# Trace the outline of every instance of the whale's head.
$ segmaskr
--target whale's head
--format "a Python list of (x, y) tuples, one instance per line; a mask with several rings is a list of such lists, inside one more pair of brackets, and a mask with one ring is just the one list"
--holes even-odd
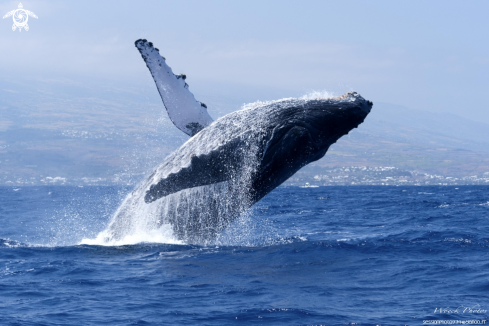
[(333, 98), (297, 99), (281, 101), (270, 105), (270, 135), (264, 148), (261, 164), (253, 189), (264, 189), (256, 194), (257, 198), (267, 193), (266, 189), (272, 189), (282, 183), (304, 166), (323, 157), (330, 146), (340, 138), (359, 126), (369, 114), (373, 104), (354, 92), (350, 92), (340, 97)]
[(286, 128), (301, 128), (308, 137), (306, 146), (297, 149), (314, 161), (323, 157), (328, 148), (340, 138), (359, 126), (371, 111), (373, 103), (365, 99), (355, 92), (350, 92), (339, 97), (324, 99), (320, 98), (305, 100), (301, 107), (293, 105), (286, 109), (290, 115), (288, 121), (284, 124)]

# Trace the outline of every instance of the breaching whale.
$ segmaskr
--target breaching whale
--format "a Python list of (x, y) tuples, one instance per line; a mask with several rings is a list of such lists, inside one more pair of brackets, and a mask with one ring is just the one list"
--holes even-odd
[(196, 100), (188, 88), (185, 75), (175, 75), (153, 44), (145, 40), (137, 40), (135, 43), (152, 75), (170, 118), (177, 127), (191, 137), (188, 141), (166, 158), (133, 192), (128, 195), (115, 214), (104, 236), (107, 241), (122, 239), (136, 230), (153, 231), (170, 224), (176, 238), (187, 243), (205, 243), (213, 239), (241, 214), (303, 167), (323, 157), (331, 145), (362, 123), (374, 105), (353, 91), (337, 98), (285, 99), (252, 105), (213, 121), (207, 112), (206, 105)]

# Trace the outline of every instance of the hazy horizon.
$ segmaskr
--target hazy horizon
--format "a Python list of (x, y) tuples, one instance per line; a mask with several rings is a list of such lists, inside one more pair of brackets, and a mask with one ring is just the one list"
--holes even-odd
[[(477, 1), (462, 4), (454, 1), (409, 2), (317, 1), (248, 1), (244, 3), (220, 1), (149, 1), (145, 2), (117, 1), (94, 2), (22, 1), (24, 8), (35, 13), (39, 18), (29, 18), (29, 31), (12, 31), (12, 17), (2, 19), (0, 26), (0, 183), (34, 184), (50, 178), (66, 178), (67, 182), (104, 179), (135, 183), (187, 139), (169, 120), (150, 73), (134, 45), (135, 39), (144, 38), (153, 42), (175, 73), (185, 73), (190, 89), (197, 99), (207, 104), (209, 113), (215, 119), (240, 108), (245, 103), (303, 96), (314, 91), (324, 91), (338, 95), (354, 90), (374, 103), (372, 113), (358, 129), (332, 146), (325, 158), (311, 165), (311, 169), (347, 166), (395, 167), (407, 171), (462, 178), (477, 175), (478, 180), (486, 180), (489, 172), (489, 115), (483, 94), (488, 87), (489, 45), (482, 41), (489, 24), (485, 18), (489, 2)], [(0, 5), (1, 16), (18, 7), (18, 1), (2, 1)]]
[[(489, 10), (489, 3), (482, 1), (463, 3), (453, 1), (375, 2), (349, 1), (335, 2), (313, 1), (306, 2), (282, 1), (231, 3), (223, 1), (188, 2), (150, 1), (142, 3), (129, 1), (79, 2), (45, 1), (23, 1), (24, 8), (34, 12), (39, 18), (29, 18), (30, 31), (11, 31), (11, 17), (2, 20), (0, 26), (0, 67), (4, 79), (20, 82), (30, 79), (44, 80), (65, 78), (83, 86), (102, 81), (109, 88), (137, 85), (149, 87), (148, 91), (155, 92), (150, 75), (134, 46), (134, 41), (139, 38), (151, 40), (160, 50), (175, 73), (186, 73), (191, 90), (198, 96), (241, 97), (244, 102), (302, 95), (316, 89), (339, 94), (354, 90), (373, 102), (386, 102), (424, 111), (452, 113), (475, 121), (489, 123), (489, 112), (481, 95), (489, 86), (486, 76), (489, 69), (489, 45), (483, 41), (489, 25), (484, 15)], [(18, 7), (19, 1), (2, 1), (0, 5), (1, 16)]]

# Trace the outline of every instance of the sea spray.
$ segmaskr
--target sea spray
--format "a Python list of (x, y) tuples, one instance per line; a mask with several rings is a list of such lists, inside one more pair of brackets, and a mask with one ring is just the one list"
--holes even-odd
[(242, 142), (243, 146), (235, 149), (242, 162), (238, 165), (242, 168), (235, 171), (229, 181), (185, 189), (166, 196), (150, 203), (144, 202), (144, 197), (148, 187), (145, 181), (127, 196), (114, 215), (107, 229), (102, 232), (94, 239), (85, 239), (80, 243), (85, 244), (116, 245), (144, 242), (181, 243), (207, 245), (212, 244), (218, 235), (234, 220), (243, 213), (252, 205), (250, 189), (250, 185), (259, 163), (259, 147), (252, 142)]
[(304, 98), (255, 103), (218, 119), (191, 138), (177, 150), (172, 153), (127, 197), (114, 215), (108, 229), (98, 236), (105, 243), (117, 243), (129, 237), (134, 238), (138, 234), (165, 232), (172, 242), (179, 241), (189, 244), (211, 244), (222, 231), (254, 204), (304, 166), (323, 157), (330, 146), (362, 122), (370, 111), (372, 104), (356, 93), (352, 92), (336, 98), (327, 93), (313, 93)]

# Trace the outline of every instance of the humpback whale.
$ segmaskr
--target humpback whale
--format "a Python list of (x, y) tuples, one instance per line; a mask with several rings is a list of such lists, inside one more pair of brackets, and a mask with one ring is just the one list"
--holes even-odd
[(154, 230), (170, 225), (175, 237), (187, 243), (209, 243), (235, 219), (304, 166), (323, 157), (331, 145), (362, 123), (374, 105), (355, 92), (350, 92), (342, 96), (333, 98), (291, 98), (251, 105), (213, 121), (207, 111), (207, 106), (197, 100), (189, 90), (185, 75), (175, 75), (152, 43), (145, 40), (137, 40), (135, 44), (151, 73), (169, 116), (175, 126), (191, 137), (188, 141), (170, 155), (138, 186), (129, 194), (116, 212), (104, 236), (107, 241), (121, 239), (131, 234), (135, 229)]

